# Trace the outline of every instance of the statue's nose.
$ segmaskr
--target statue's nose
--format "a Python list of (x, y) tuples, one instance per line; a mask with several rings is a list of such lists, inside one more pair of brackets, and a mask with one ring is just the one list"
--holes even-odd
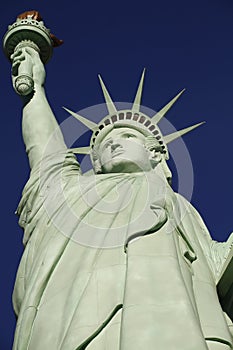
[(119, 147), (123, 147), (118, 143), (116, 142), (111, 145), (111, 150), (113, 151)]

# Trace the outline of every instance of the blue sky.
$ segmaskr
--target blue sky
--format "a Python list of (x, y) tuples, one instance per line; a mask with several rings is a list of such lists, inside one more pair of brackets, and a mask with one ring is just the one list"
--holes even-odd
[[(141, 2), (131, 0), (105, 1), (73, 1), (69, 0), (57, 2), (31, 1), (22, 0), (18, 2), (10, 0), (0, 5), (2, 22), (1, 31), (3, 36), (9, 24), (13, 23), (17, 15), (27, 10), (37, 9), (52, 32), (64, 40), (64, 45), (54, 50), (54, 55), (46, 67), (47, 71), (46, 88), (50, 103), (60, 124), (68, 117), (62, 106), (78, 111), (103, 103), (103, 98), (96, 74), (101, 74), (115, 101), (132, 102), (142, 69), (147, 67), (142, 104), (156, 112), (182, 89), (186, 87), (186, 91), (166, 117), (177, 130), (204, 120), (205, 124), (183, 138), (191, 158), (194, 176), (194, 184), (192, 202), (201, 214), (215, 240), (225, 240), (233, 229), (232, 143), (233, 135), (233, 2), (229, 0), (164, 1), (148, 0)], [(1, 173), (2, 193), (2, 247), (0, 257), (1, 281), (0, 348), (6, 350), (11, 349), (15, 321), (11, 303), (11, 296), (17, 267), (23, 250), (22, 243), (22, 232), (17, 223), (17, 218), (14, 214), (24, 185), (28, 177), (29, 169), (21, 135), (21, 101), (11, 87), (10, 72), (10, 65), (3, 53), (0, 53), (1, 69), (0, 83), (1, 99), (1, 137), (2, 169)], [(175, 187), (177, 177), (174, 169)]]

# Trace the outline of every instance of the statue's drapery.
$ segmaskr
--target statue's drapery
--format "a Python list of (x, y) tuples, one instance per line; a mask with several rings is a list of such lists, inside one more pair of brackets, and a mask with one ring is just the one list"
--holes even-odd
[(15, 338), (14, 349), (52, 350), (103, 349), (105, 344), (107, 349), (154, 349), (154, 343), (158, 350), (170, 349), (201, 350), (207, 349), (206, 340), (220, 341), (232, 347), (232, 339), (216, 293), (216, 282), (229, 247), (226, 245), (223, 252), (217, 248), (217, 243), (212, 240), (198, 213), (183, 197), (175, 194), (161, 177), (154, 171), (144, 174), (108, 174), (84, 176), (79, 173), (79, 165), (72, 154), (61, 153), (47, 156), (40, 166), (33, 168), (18, 208), (20, 224), (24, 229), (25, 251), (18, 270), (13, 300), (15, 311), (19, 315)]

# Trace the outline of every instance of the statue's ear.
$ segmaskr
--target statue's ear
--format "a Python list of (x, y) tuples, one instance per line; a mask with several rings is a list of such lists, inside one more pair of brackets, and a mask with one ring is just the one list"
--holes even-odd
[(162, 161), (162, 155), (160, 151), (151, 150), (150, 153), (150, 161), (152, 165), (153, 168), (159, 163)]

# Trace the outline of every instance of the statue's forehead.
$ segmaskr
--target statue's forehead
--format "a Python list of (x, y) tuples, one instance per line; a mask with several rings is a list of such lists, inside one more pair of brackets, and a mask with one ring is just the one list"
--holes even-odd
[(101, 143), (104, 142), (109, 139), (113, 139), (126, 134), (131, 134), (135, 136), (137, 138), (143, 140), (145, 140), (145, 135), (144, 135), (139, 131), (133, 128), (127, 127), (116, 127), (118, 128), (114, 128), (102, 139)]

